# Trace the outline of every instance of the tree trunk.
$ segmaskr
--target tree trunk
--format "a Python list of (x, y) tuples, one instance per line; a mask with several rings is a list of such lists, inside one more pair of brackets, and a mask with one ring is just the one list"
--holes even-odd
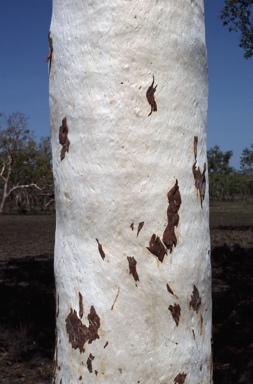
[(55, 274), (57, 295), (57, 333), (55, 383), (67, 384), (88, 383), (160, 384), (175, 383), (206, 384), (212, 382), (211, 343), (211, 283), (208, 194), (205, 190), (207, 88), (207, 68), (202, 0), (143, 1), (107, 0), (54, 0), (49, 52), (51, 125), (56, 206)]

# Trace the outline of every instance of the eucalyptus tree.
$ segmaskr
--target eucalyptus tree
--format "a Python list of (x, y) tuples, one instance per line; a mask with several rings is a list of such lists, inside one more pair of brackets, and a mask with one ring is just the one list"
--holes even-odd
[(53, 0), (53, 12), (49, 37), (49, 53), (46, 59), (49, 63), (51, 129), (56, 207), (55, 275), (56, 281), (57, 323), (54, 382), (59, 384), (72, 383), (212, 383), (211, 342), (211, 283), (208, 190), (206, 163), (207, 65), (206, 55), (203, 0), (142, 1), (107, 0)]

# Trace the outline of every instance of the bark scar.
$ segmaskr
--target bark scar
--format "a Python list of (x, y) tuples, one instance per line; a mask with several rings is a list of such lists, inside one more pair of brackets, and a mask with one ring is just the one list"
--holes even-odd
[(154, 110), (155, 113), (157, 110), (157, 106), (154, 95), (156, 91), (157, 85), (154, 87), (153, 88), (154, 82), (154, 76), (153, 74), (153, 79), (152, 83), (148, 89), (146, 93), (146, 97), (151, 107), (151, 110), (148, 116), (150, 116)]
[(97, 238), (96, 239), (96, 240), (98, 244), (98, 249), (102, 259), (104, 260), (105, 258), (105, 254), (103, 250), (102, 246)]
[(120, 292), (120, 288), (118, 286), (118, 291), (115, 298), (113, 303), (111, 307), (111, 310), (115, 309), (114, 308), (114, 306), (118, 298)]
[(179, 305), (175, 303), (173, 307), (171, 304), (168, 308), (169, 309), (176, 324), (176, 326), (178, 326), (180, 318), (181, 313), (181, 309)]
[(149, 247), (147, 247), (148, 250), (157, 257), (160, 262), (163, 262), (164, 257), (167, 252), (160, 238), (160, 237), (155, 234), (153, 234), (151, 238), (149, 243)]
[(177, 384), (184, 384), (185, 382), (186, 376), (188, 376), (184, 373), (179, 373), (174, 379), (174, 383)]
[(48, 55), (45, 60), (47, 63), (49, 60), (49, 73), (51, 69), (52, 58), (53, 50), (53, 40), (51, 36), (51, 32), (49, 31), (48, 35), (48, 39), (49, 49)]
[(205, 195), (206, 183), (206, 179), (205, 175), (206, 169), (206, 163), (204, 163), (204, 166), (202, 174), (199, 167), (196, 167), (196, 161), (195, 161), (192, 167), (192, 170), (195, 182), (195, 186), (199, 193), (201, 205), (201, 208), (203, 208), (203, 203)]
[(71, 308), (69, 314), (66, 319), (66, 329), (69, 336), (69, 341), (71, 344), (73, 349), (79, 349), (80, 353), (85, 352), (84, 345), (87, 341), (89, 345), (90, 344), (97, 339), (99, 339), (98, 331), (100, 327), (100, 319), (96, 312), (95, 307), (91, 305), (90, 312), (88, 315), (89, 326), (84, 325), (77, 315), (77, 312)]
[(79, 317), (82, 318), (84, 313), (83, 302), (83, 297), (81, 293), (79, 291)]
[(95, 355), (94, 357), (90, 352), (90, 354), (88, 358), (86, 363), (87, 365), (88, 370), (91, 374), (93, 372), (92, 363), (92, 362), (95, 358)]
[(181, 203), (181, 196), (179, 190), (178, 184), (178, 180), (176, 180), (175, 185), (171, 188), (167, 194), (169, 204), (167, 210), (167, 217), (168, 223), (165, 229), (163, 236), (163, 241), (165, 245), (170, 252), (171, 254), (173, 247), (177, 246), (177, 239), (176, 237), (174, 228), (178, 226), (179, 221), (179, 217), (178, 213)]
[(191, 308), (192, 308), (197, 314), (201, 305), (201, 297), (197, 288), (194, 284), (193, 286), (193, 291), (191, 296), (190, 307)]
[(142, 223), (141, 221), (138, 225), (137, 234), (137, 238), (139, 234), (144, 225), (144, 220)]
[(133, 277), (135, 281), (139, 281), (139, 277), (136, 269), (137, 262), (134, 257), (130, 256), (127, 256), (128, 261), (129, 265), (129, 273), (132, 274)]
[(205, 195), (206, 183), (206, 179), (205, 175), (206, 169), (206, 163), (204, 163), (203, 171), (201, 172), (199, 167), (196, 166), (197, 162), (197, 153), (198, 137), (196, 136), (194, 136), (194, 156), (195, 160), (192, 167), (192, 171), (194, 178), (195, 182), (195, 186), (197, 190), (199, 193), (200, 198), (201, 208), (203, 208), (203, 203)]
[(59, 142), (62, 146), (61, 154), (60, 159), (61, 157), (61, 162), (65, 157), (65, 153), (69, 151), (70, 142), (68, 138), (68, 132), (67, 119), (66, 117), (62, 120), (62, 124), (59, 129)]

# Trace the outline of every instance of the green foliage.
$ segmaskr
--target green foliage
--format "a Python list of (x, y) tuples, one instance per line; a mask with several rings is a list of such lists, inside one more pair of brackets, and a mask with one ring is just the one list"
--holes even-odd
[(216, 146), (207, 151), (209, 174), (209, 191), (211, 200), (232, 200), (236, 199), (245, 200), (251, 197), (253, 193), (253, 184), (252, 177), (249, 178), (249, 170), (252, 171), (253, 161), (253, 151), (245, 149), (241, 158), (241, 169), (244, 168), (244, 172), (239, 172), (229, 165), (229, 162), (233, 153), (232, 151), (222, 152), (218, 146)]
[(251, 149), (245, 148), (242, 153), (242, 155), (240, 161), (240, 167), (242, 174), (248, 175), (253, 177), (253, 144), (251, 144)]
[(230, 31), (241, 31), (239, 46), (243, 48), (245, 52), (244, 56), (248, 59), (252, 57), (253, 53), (253, 21), (252, 17), (253, 5), (253, 0), (225, 0), (225, 5), (221, 13), (220, 17), (223, 22), (223, 25), (228, 25)]
[(233, 172), (234, 170), (233, 168), (229, 166), (229, 162), (233, 154), (233, 151), (222, 152), (219, 147), (217, 145), (207, 151), (208, 165), (209, 173), (214, 173), (229, 174)]

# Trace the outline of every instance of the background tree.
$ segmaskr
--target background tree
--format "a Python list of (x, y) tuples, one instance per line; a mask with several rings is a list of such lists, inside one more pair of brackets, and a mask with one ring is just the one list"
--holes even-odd
[(231, 150), (225, 152), (221, 151), (219, 146), (217, 145), (207, 151), (208, 165), (209, 172), (210, 190), (210, 195), (211, 199), (221, 199), (223, 200), (229, 197), (229, 186), (231, 183), (230, 176), (233, 174), (234, 170), (229, 164), (229, 162), (234, 152)]
[(247, 195), (250, 195), (252, 198), (253, 192), (253, 145), (252, 143), (250, 148), (245, 148), (242, 153), (242, 155), (240, 159), (240, 172), (243, 176), (245, 183), (247, 187)]
[(207, 151), (208, 165), (209, 173), (214, 173), (229, 174), (233, 172), (235, 170), (229, 164), (229, 162), (233, 154), (233, 151), (231, 150), (224, 152), (221, 151), (219, 146), (217, 145)]
[(216, 146), (207, 151), (209, 171), (210, 193), (211, 200), (224, 200), (245, 199), (249, 197), (252, 192), (252, 176), (251, 178), (253, 161), (252, 151), (246, 148), (243, 151), (241, 159), (241, 171), (236, 170), (232, 167), (229, 164), (233, 151), (231, 150), (224, 152), (220, 150), (219, 146)]
[(240, 42), (239, 46), (243, 48), (245, 52), (245, 58), (251, 58), (253, 54), (253, 17), (252, 19), (253, 1), (251, 0), (225, 0), (225, 5), (221, 13), (221, 19), (224, 25), (228, 25), (230, 31), (240, 31)]
[(205, 172), (206, 152), (207, 74), (203, 0), (151, 1), (112, 1), (54, 0), (50, 37), (50, 109), (56, 205), (55, 277), (56, 281), (57, 323), (55, 383), (135, 383), (175, 383), (208, 384), (212, 382), (211, 345), (211, 290), (208, 185), (208, 178)]
[(7, 198), (11, 195), (15, 195), (20, 203), (21, 190), (40, 190), (53, 189), (53, 182), (51, 168), (51, 155), (50, 142), (49, 138), (41, 138), (39, 143), (36, 142), (33, 135), (27, 127), (28, 118), (21, 113), (17, 113), (13, 113), (7, 117), (4, 115), (1, 116), (0, 144), (0, 161), (1, 165), (0, 182), (0, 213), (3, 213), (4, 205)]
[(247, 148), (244, 149), (242, 153), (242, 155), (240, 159), (240, 169), (243, 175), (253, 176), (253, 144), (251, 144), (251, 149)]

